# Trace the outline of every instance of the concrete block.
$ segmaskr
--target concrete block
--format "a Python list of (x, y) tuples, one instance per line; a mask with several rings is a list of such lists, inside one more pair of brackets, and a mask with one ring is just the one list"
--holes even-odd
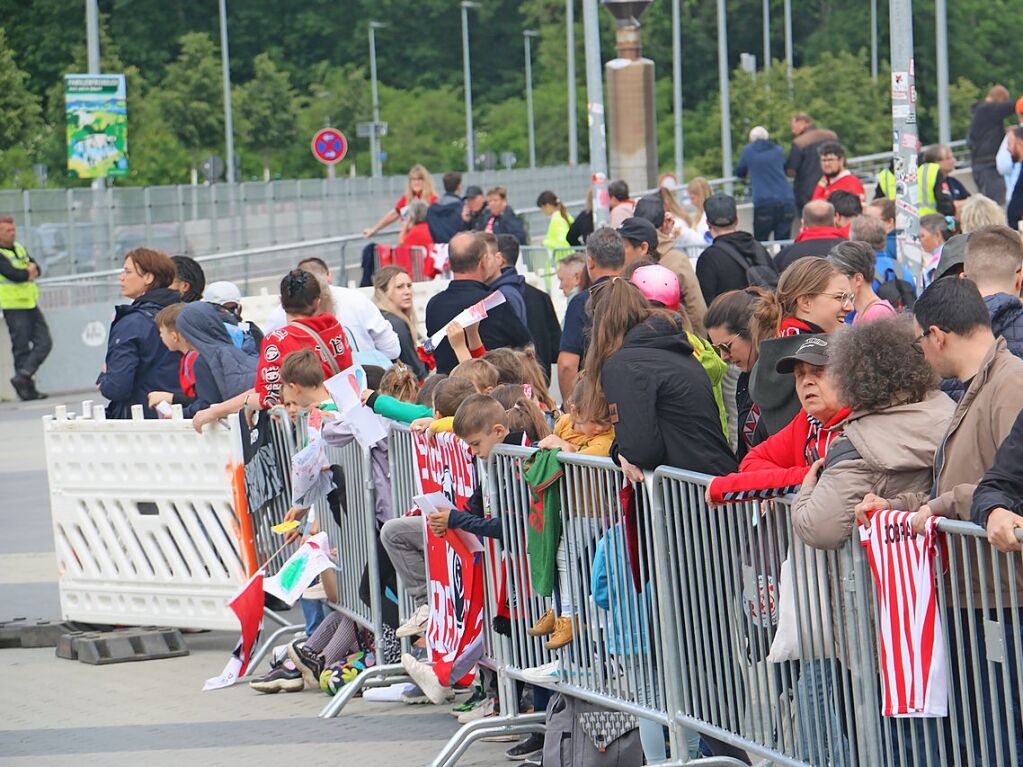
[(72, 628), (68, 623), (37, 619), (16, 618), (7, 622), (0, 622), (0, 648), (26, 648), (53, 647), (57, 645), (62, 634), (67, 632)]
[(184, 656), (190, 653), (179, 630), (175, 629), (155, 627), (140, 627), (107, 632), (68, 634), (60, 649), (64, 654), (59, 657), (75, 657), (83, 663), (98, 665)]

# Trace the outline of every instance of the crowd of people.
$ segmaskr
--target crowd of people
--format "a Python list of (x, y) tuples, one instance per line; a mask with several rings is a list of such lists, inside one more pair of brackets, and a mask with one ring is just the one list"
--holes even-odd
[[(358, 362), (370, 379), (362, 401), (382, 418), (460, 437), (480, 461), (478, 489), (466, 508), (432, 514), (426, 522), (435, 534), (450, 528), (499, 539), (502, 530), (484, 497), (486, 461), (495, 445), (508, 443), (609, 457), (635, 483), (663, 464), (709, 476), (707, 505), (793, 495), (791, 529), (809, 547), (840, 548), (881, 508), (910, 510), (918, 532), (935, 516), (976, 522), (999, 552), (1021, 551), (1017, 531), (1023, 528), (1023, 390), (1014, 377), (1023, 373), (1023, 244), (1015, 227), (1023, 208), (1017, 168), (1023, 156), (1023, 127), (1001, 130), (1012, 109), (1005, 89), (994, 88), (976, 110), (971, 134), (977, 195), (950, 177), (955, 159), (946, 146), (927, 147), (919, 159), (922, 266), (919, 276), (901, 255), (892, 170), (866, 184), (848, 169), (840, 137), (803, 114), (794, 115), (789, 155), (758, 125), (735, 170), (752, 187), (752, 233), (741, 229), (736, 199), (695, 178), (682, 205), (671, 185), (634, 200), (623, 180), (610, 183), (611, 226), (595, 226), (591, 202), (574, 216), (552, 190), (535, 200), (550, 222), (542, 244), (555, 254), (557, 285), (569, 302), (560, 321), (550, 296), (527, 282), (517, 267), (528, 236), (503, 187), (462, 189), (462, 174), (447, 172), (439, 198), (426, 168), (412, 167), (406, 192), (364, 237), (400, 221), (402, 246), (446, 245), (444, 260), (423, 276), (443, 273), (451, 280), (422, 307), (415, 307), (412, 272), (394, 264), (373, 269), (371, 295), (334, 284), (329, 266), (317, 257), (301, 260), (280, 282), (280, 307), (259, 327), (243, 318), (241, 292), (231, 282), (206, 283), (200, 263), (141, 247), (127, 253), (119, 280), (126, 303), (116, 307), (98, 386), (110, 418), (162, 417), (178, 404), (197, 429), (238, 411), (319, 409), (328, 444), (345, 444), (353, 438), (324, 389), (324, 380)], [(307, 640), (297, 640), (252, 687), (265, 693), (320, 688), (332, 669), (359, 668), (371, 647), (351, 620), (337, 613), (308, 611)], [(36, 306), (38, 267), (14, 240), (13, 221), (0, 219), (0, 296), (15, 348), (17, 390), (24, 400), (39, 397), (31, 378), (50, 349), (45, 323)], [(386, 612), (388, 660), (397, 661), (397, 639), (423, 635), (429, 620), (422, 522), (389, 505), (390, 489), (377, 495), (382, 586), (395, 589), (398, 575), (418, 610), (400, 626), (396, 606)], [(529, 630), (555, 651), (573, 641), (574, 608), (563, 586), (560, 600)], [(441, 704), (454, 696), (419, 655), (400, 658), (417, 685), (403, 700)], [(463, 723), (498, 712), (493, 678), (481, 673), (479, 685), (454, 711)], [(562, 584), (582, 553), (561, 541), (551, 547)], [(462, 327), (460, 315), (496, 293), (502, 298), (481, 321)], [(642, 744), (650, 761), (664, 756), (659, 728), (645, 724)], [(510, 749), (510, 758), (535, 757), (543, 738), (532, 734)], [(387, 486), (387, 450), (377, 445), (373, 482)], [(706, 737), (701, 752), (730, 754), (735, 750)], [(550, 697), (540, 685), (531, 698), (538, 711)], [(987, 685), (977, 705), (992, 708), (995, 690)], [(959, 640), (985, 658), (985, 645), (966, 636)], [(764, 243), (794, 239), (772, 254)], [(999, 736), (1023, 744), (1020, 728)], [(704, 246), (694, 263), (685, 248)]]

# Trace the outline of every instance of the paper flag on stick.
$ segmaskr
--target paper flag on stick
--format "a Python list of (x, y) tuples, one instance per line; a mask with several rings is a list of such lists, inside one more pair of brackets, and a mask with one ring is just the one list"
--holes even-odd
[(263, 583), (263, 591), (278, 597), (289, 605), (293, 604), (320, 573), (334, 566), (327, 554), (329, 543), (326, 532), (320, 532), (301, 545), (289, 558), (275, 575), (266, 579)]
[(430, 343), (430, 350), (437, 348), (441, 342), (447, 338), (447, 331), (451, 324), (457, 321), (464, 329), (478, 323), (487, 317), (489, 312), (506, 301), (504, 294), (499, 291), (495, 291), (482, 300), (464, 310), (428, 339)]
[(203, 691), (229, 687), (246, 674), (251, 656), (260, 635), (264, 608), (264, 571), (259, 569), (229, 602), (228, 606), (237, 616), (240, 624), (241, 634), (238, 642), (220, 676), (206, 680)]
[(285, 534), (298, 528), (301, 524), (296, 520), (287, 520), (271, 527), (272, 531), (277, 534)]

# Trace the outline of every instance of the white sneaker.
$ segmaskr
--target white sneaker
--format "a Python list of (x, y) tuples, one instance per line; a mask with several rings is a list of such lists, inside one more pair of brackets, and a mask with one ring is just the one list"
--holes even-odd
[(461, 724), (465, 724), (494, 715), (496, 708), (496, 700), (492, 697), (487, 697), (478, 704), (468, 711), (459, 714), (458, 721)]
[(401, 638), (420, 635), (425, 633), (429, 620), (429, 608), (428, 604), (422, 604), (407, 622), (397, 629), (395, 633), (396, 637)]
[(561, 682), (561, 672), (560, 661), (554, 661), (540, 666), (527, 668), (523, 669), (521, 673), (525, 682), (542, 685)]
[(436, 674), (431, 666), (416, 659), (411, 654), (403, 653), (401, 660), (405, 670), (432, 703), (439, 705), (448, 700), (450, 695), (453, 699), (453, 692), (440, 684)]

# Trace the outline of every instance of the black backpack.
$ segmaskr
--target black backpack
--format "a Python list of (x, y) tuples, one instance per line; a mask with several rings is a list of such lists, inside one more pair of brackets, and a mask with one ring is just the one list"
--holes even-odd
[(711, 246), (719, 248), (740, 265), (745, 274), (748, 286), (761, 287), (772, 291), (776, 289), (778, 284), (779, 274), (776, 266), (764, 247), (757, 242), (752, 262), (729, 243), (719, 239)]
[(882, 273), (878, 272), (874, 275), (880, 284), (876, 292), (879, 298), (887, 301), (899, 312), (911, 311), (916, 301), (916, 291), (913, 284), (899, 277), (894, 269), (887, 269)]

